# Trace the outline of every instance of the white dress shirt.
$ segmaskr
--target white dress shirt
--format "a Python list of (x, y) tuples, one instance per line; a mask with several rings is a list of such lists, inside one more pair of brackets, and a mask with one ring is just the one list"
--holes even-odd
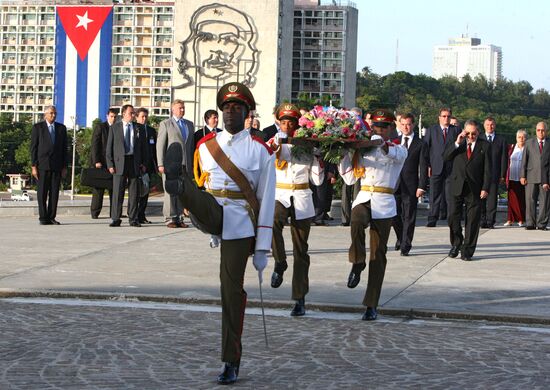
[[(267, 251), (271, 250), (272, 230), (274, 215), (275, 193), (275, 175), (274, 154), (270, 154), (270, 149), (264, 144), (253, 139), (248, 130), (243, 130), (234, 135), (225, 130), (219, 133), (213, 132), (220, 147), (227, 156), (241, 171), (250, 183), (260, 204), (260, 210), (257, 219), (257, 228), (256, 232), (247, 210), (247, 203), (245, 199), (233, 199), (222, 197), (216, 197), (217, 202), (223, 207), (223, 225), (222, 236), (224, 240), (238, 239), (256, 236), (255, 250), (263, 250)], [(238, 186), (215, 161), (203, 142), (199, 147), (200, 159), (202, 170), (210, 175), (205, 183), (206, 189), (221, 190), (227, 190), (241, 192)]]

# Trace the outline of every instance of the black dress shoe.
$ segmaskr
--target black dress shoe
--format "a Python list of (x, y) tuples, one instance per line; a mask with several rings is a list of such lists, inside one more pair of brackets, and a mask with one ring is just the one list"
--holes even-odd
[(153, 223), (145, 218), (144, 218), (140, 220), (139, 219), (139, 223), (144, 224), (151, 224)]
[(354, 288), (359, 284), (361, 272), (365, 269), (366, 265), (366, 263), (357, 263), (359, 264), (354, 264), (350, 273), (348, 277), (348, 281), (347, 284), (348, 288)]
[(547, 227), (537, 227), (538, 230), (541, 230), (546, 231), (547, 229)]
[(458, 256), (460, 248), (458, 247), (460, 246), (452, 246), (452, 247), (449, 252), (448, 256), (452, 258), (456, 258)]
[(409, 256), (409, 250), (402, 250), (400, 254), (400, 255), (405, 257)]
[(535, 227), (533, 226), (526, 226), (525, 229), (528, 230), (535, 230)]
[(271, 287), (274, 288), (279, 288), (283, 281), (283, 275), (282, 273), (278, 273), (274, 271), (272, 274), (271, 279)]
[(134, 222), (130, 222), (130, 226), (133, 227), (141, 227), (141, 224), (138, 222), (132, 221)]
[(494, 227), (495, 229), (494, 224), (487, 224), (486, 228), (490, 229), (494, 229)]
[(178, 143), (171, 143), (165, 154), (164, 160), (165, 190), (169, 195), (178, 195), (183, 193), (184, 187), (182, 177), (183, 151), (182, 146)]
[(377, 312), (376, 308), (368, 307), (367, 308), (365, 312), (362, 317), (362, 320), (368, 321), (372, 321), (377, 319)]
[(297, 300), (293, 309), (290, 314), (292, 316), (304, 316), (305, 314), (305, 299), (303, 298), (298, 300)]
[(223, 372), (219, 375), (217, 379), (217, 383), (221, 385), (225, 385), (232, 384), (236, 382), (238, 377), (239, 365), (238, 363), (225, 363), (224, 366)]
[(98, 215), (91, 215), (91, 218), (94, 219), (98, 219)]
[(395, 251), (399, 251), (401, 248), (400, 241), (397, 241), (395, 244)]
[(347, 226), (345, 227), (350, 226), (350, 223), (348, 222), (343, 222), (342, 221), (341, 226)]
[(327, 226), (327, 223), (323, 221), (313, 221), (312, 224), (316, 226)]
[(119, 227), (121, 224), (121, 220), (115, 220), (117, 221), (113, 221), (108, 225), (111, 227)]
[(462, 253), (461, 260), (468, 261), (472, 261), (472, 256), (467, 255), (463, 254)]
[(426, 227), (436, 227), (436, 221), (429, 221), (426, 225)]
[(54, 219), (52, 219), (50, 220), (51, 224), (56, 225), (60, 225), (61, 223)]
[(39, 223), (41, 225), (50, 225), (53, 223), (49, 220), (45, 221), (44, 220), (40, 220)]
[(482, 222), (481, 224), (480, 222), (480, 228), (488, 228), (488, 226), (486, 222)]

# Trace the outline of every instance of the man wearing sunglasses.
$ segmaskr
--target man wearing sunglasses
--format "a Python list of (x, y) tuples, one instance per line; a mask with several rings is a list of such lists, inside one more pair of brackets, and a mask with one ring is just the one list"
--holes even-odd
[(369, 321), (377, 319), (377, 308), (384, 277), (386, 264), (387, 243), (393, 219), (397, 213), (394, 193), (401, 170), (407, 156), (407, 149), (399, 143), (393, 143), (389, 141), (395, 118), (391, 111), (379, 109), (372, 113), (374, 135), (370, 138), (376, 145), (363, 152), (356, 151), (360, 154), (352, 159), (350, 155), (346, 154), (338, 166), (339, 171), (346, 185), (353, 185), (359, 178), (361, 182), (361, 189), (352, 205), (351, 218), (351, 237), (352, 241), (349, 251), (349, 260), (353, 265), (348, 278), (348, 288), (354, 288), (359, 284), (361, 272), (366, 268), (366, 260), (365, 229), (370, 226), (370, 247), (368, 281), (367, 288), (362, 304), (368, 308), (361, 319)]

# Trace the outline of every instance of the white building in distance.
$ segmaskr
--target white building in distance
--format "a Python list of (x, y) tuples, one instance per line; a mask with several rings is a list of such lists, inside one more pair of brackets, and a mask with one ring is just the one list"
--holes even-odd
[(492, 45), (481, 45), (481, 39), (463, 36), (458, 38), (451, 38), (448, 45), (439, 45), (434, 47), (433, 58), (433, 78), (439, 78), (446, 76), (453, 76), (461, 79), (467, 74), (474, 78), (479, 75), (483, 75), (489, 81), (494, 82), (502, 78), (502, 48)]

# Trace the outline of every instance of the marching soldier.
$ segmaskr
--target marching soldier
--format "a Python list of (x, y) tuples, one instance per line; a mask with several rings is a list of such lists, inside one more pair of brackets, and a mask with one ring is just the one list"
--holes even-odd
[(222, 358), (224, 369), (217, 379), (219, 384), (230, 384), (237, 381), (242, 349), (241, 340), (242, 328), (247, 295), (243, 288), (244, 275), (248, 258), (253, 253), (253, 265), (258, 271), (261, 283), (262, 270), (267, 266), (267, 255), (271, 246), (275, 196), (275, 169), (273, 151), (261, 140), (253, 137), (244, 128), (244, 123), (249, 111), (255, 109), (255, 101), (249, 89), (241, 83), (232, 82), (223, 86), (217, 93), (217, 104), (223, 115), (225, 130), (219, 133), (213, 132), (202, 138), (195, 153), (196, 180), (198, 185), (206, 188), (202, 192), (182, 169), (182, 149), (180, 144), (174, 143), (168, 147), (165, 158), (166, 190), (172, 194), (179, 194), (183, 204), (190, 212), (191, 220), (204, 232), (221, 237), (221, 258), (220, 269), (222, 312)]
[(362, 320), (375, 320), (377, 316), (377, 309), (385, 272), (386, 262), (387, 243), (393, 218), (396, 214), (396, 205), (394, 192), (402, 167), (407, 156), (407, 151), (404, 146), (389, 142), (392, 125), (395, 120), (394, 114), (386, 110), (376, 110), (372, 115), (374, 134), (370, 140), (379, 140), (377, 147), (369, 149), (362, 155), (357, 154), (352, 161), (348, 153), (339, 164), (339, 171), (346, 184), (351, 185), (361, 179), (361, 190), (352, 205), (351, 222), (351, 237), (352, 241), (349, 251), (349, 260), (353, 265), (348, 278), (348, 288), (355, 288), (360, 280), (360, 275), (366, 266), (365, 230), (370, 224), (370, 248), (368, 282), (367, 288), (363, 303), (367, 308)]
[(308, 273), (310, 262), (310, 258), (308, 254), (308, 239), (311, 226), (311, 221), (315, 213), (310, 182), (317, 186), (322, 184), (324, 176), (323, 168), (317, 156), (294, 157), (291, 152), (293, 146), (288, 144), (281, 144), (280, 139), (292, 135), (297, 127), (300, 116), (298, 108), (292, 104), (284, 103), (277, 110), (276, 117), (280, 124), (281, 133), (276, 134), (269, 142), (276, 153), (276, 173), (275, 214), (273, 226), (272, 252), (275, 259), (275, 266), (270, 285), (274, 288), (278, 288), (283, 281), (283, 275), (288, 266), (286, 259), (285, 245), (282, 232), (286, 221), (290, 216), (294, 264), (293, 269), (292, 292), (292, 299), (296, 301), (295, 306), (291, 312), (291, 316), (303, 316), (305, 312), (305, 296), (309, 289)]

